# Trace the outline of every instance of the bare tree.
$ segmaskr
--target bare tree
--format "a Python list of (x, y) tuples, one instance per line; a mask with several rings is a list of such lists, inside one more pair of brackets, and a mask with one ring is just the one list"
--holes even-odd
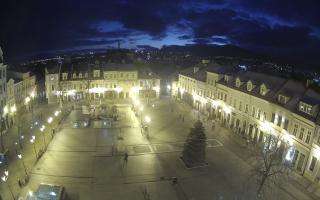
[(283, 181), (288, 180), (291, 169), (291, 162), (287, 160), (284, 156), (284, 142), (281, 142), (280, 137), (275, 137), (270, 135), (264, 144), (263, 148), (257, 153), (253, 169), (251, 175), (256, 179), (257, 183), (257, 190), (256, 190), (258, 198), (264, 198), (265, 195), (271, 195), (273, 188), (281, 184)]

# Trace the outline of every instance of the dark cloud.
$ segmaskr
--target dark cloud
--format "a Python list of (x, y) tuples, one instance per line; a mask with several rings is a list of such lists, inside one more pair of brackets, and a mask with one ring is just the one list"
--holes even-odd
[(81, 0), (58, 0), (52, 1), (35, 0), (31, 1), (4, 1), (0, 9), (0, 18), (2, 19), (0, 35), (0, 44), (8, 58), (32, 52), (50, 51), (90, 46), (116, 45), (117, 41), (122, 41), (122, 44), (132, 46), (141, 45), (140, 40), (149, 45), (162, 40), (164, 46), (167, 41), (180, 43), (223, 43), (232, 44), (266, 53), (275, 52), (280, 55), (299, 57), (303, 59), (316, 59), (314, 52), (320, 52), (320, 1), (316, 0), (295, 1), (287, 0), (280, 1), (276, 0), (200, 0), (196, 1), (188, 0), (163, 0), (159, 1), (139, 0), (132, 1), (120, 0), (95, 0), (91, 1)]

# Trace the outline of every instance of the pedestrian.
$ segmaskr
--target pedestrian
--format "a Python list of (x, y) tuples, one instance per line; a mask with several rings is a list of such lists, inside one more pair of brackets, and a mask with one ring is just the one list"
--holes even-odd
[(248, 138), (246, 141), (247, 148), (249, 146), (249, 142), (250, 142)]
[(18, 180), (18, 184), (21, 189), (22, 186), (22, 184), (19, 178)]
[(128, 154), (129, 153), (125, 152), (124, 157), (124, 164), (127, 164), (128, 162)]

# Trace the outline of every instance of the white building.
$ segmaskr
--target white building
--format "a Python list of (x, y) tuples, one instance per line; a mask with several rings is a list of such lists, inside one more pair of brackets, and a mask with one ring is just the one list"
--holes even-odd
[(27, 110), (31, 110), (32, 103), (34, 103), (35, 102), (31, 102), (37, 95), (36, 77), (30, 72), (17, 72), (9, 71), (8, 69), (7, 80), (7, 99), (5, 108), (6, 110), (5, 117), (6, 115), (7, 125), (8, 125), (12, 124), (14, 120), (13, 119), (15, 114), (18, 114), (15, 112), (19, 112)]
[(60, 67), (58, 66), (52, 69), (46, 70), (46, 83), (45, 81), (46, 89), (46, 95), (49, 103), (57, 103), (61, 100), (66, 101), (88, 99), (92, 102), (97, 101), (104, 101), (119, 99), (128, 99), (132, 97), (138, 96), (143, 99), (159, 98), (160, 88), (160, 78), (150, 70), (146, 69), (140, 69), (132, 64), (103, 64), (97, 63), (93, 64), (85, 63), (72, 64), (65, 64)]
[(6, 69), (6, 65), (3, 64), (3, 53), (0, 46), (0, 131), (2, 131), (4, 129), (5, 125), (4, 120), (4, 116), (6, 111), (5, 107), (6, 103), (6, 76), (7, 78), (6, 73), (7, 75)]
[(279, 136), (282, 138), (282, 142), (285, 158), (290, 160), (298, 173), (307, 177), (312, 180), (320, 180), (320, 132), (319, 128), (320, 120), (320, 94), (312, 90), (304, 83), (259, 73), (246, 71), (241, 71), (232, 67), (210, 64), (206, 67), (201, 68), (197, 67), (184, 70), (179, 74), (177, 96), (181, 99), (183, 99), (205, 114), (210, 118), (214, 118), (229, 127), (236, 134), (240, 134), (248, 138), (254, 142), (264, 147), (272, 145), (269, 138)]

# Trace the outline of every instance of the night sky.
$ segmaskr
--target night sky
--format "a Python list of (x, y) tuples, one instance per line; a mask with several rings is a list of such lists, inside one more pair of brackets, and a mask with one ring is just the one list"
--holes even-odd
[(219, 0), (206, 1), (202, 0), (191, 1), (169, 0), (154, 1), (150, 0), (117, 0), (113, 1), (103, 0), (37, 0), (23, 1), (12, 0), (1, 3), (0, 14), (1, 19), (0, 44), (8, 59), (35, 54), (65, 50), (96, 48), (108, 48), (117, 46), (117, 41), (121, 41), (122, 47), (133, 48), (139, 45), (150, 45), (158, 48), (163, 45), (214, 44), (220, 45), (231, 44), (257, 52), (290, 58), (297, 58), (313, 62), (317, 62), (320, 51), (320, 0), (303, 0), (299, 1), (287, 0)]

